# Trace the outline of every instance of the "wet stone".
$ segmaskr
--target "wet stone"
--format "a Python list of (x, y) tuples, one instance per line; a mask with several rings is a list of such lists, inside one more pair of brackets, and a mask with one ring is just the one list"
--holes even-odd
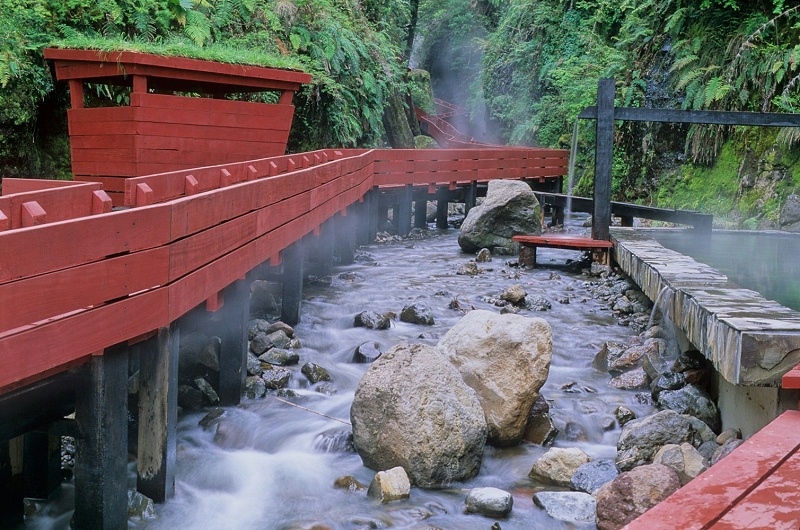
[(619, 473), (615, 463), (612, 459), (600, 459), (582, 464), (575, 472), (570, 481), (570, 487), (574, 490), (587, 493), (592, 494), (605, 484), (612, 481)]
[(630, 421), (637, 418), (636, 417), (635, 413), (629, 408), (625, 406), (619, 406), (614, 410), (614, 415), (618, 422), (620, 426), (623, 426)]
[(272, 390), (283, 388), (287, 385), (291, 377), (291, 373), (285, 368), (280, 368), (278, 369), (264, 370), (261, 375), (267, 389), (274, 389)]
[(217, 423), (218, 423), (221, 418), (226, 415), (226, 409), (214, 409), (204, 416), (198, 423), (198, 424), (205, 429), (208, 429)]
[(381, 315), (373, 311), (364, 311), (357, 314), (354, 318), (354, 327), (365, 327), (369, 329), (375, 329), (382, 330), (389, 329), (390, 325), (391, 325), (390, 320), (386, 315)]
[(276, 321), (268, 326), (268, 328), (264, 331), (269, 335), (278, 331), (283, 331), (285, 335), (289, 338), (294, 337), (294, 329), (287, 324), (281, 321)]
[(247, 352), (247, 373), (250, 375), (259, 375), (263, 372), (263, 368), (261, 365), (261, 361), (251, 352)]
[(607, 384), (612, 388), (627, 390), (634, 390), (647, 388), (650, 381), (648, 376), (643, 369), (639, 368), (619, 375), (611, 379)]
[(210, 383), (206, 379), (202, 378), (196, 378), (194, 381), (195, 385), (201, 392), (204, 396), (205, 400), (211, 404), (219, 404), (219, 399), (218, 395)]
[(291, 351), (279, 348), (274, 348), (257, 358), (262, 362), (268, 363), (273, 365), (282, 366), (287, 366), (299, 364), (299, 354)]
[(520, 284), (514, 284), (507, 288), (500, 296), (501, 299), (511, 303), (512, 304), (519, 305), (524, 303), (527, 294)]
[(491, 251), (487, 248), (483, 248), (477, 253), (475, 261), (479, 263), (490, 262), (492, 261), (492, 256)]
[(245, 384), (245, 396), (249, 399), (255, 399), (260, 398), (264, 396), (266, 392), (266, 386), (262, 378), (258, 376), (247, 376)]
[(706, 360), (702, 353), (697, 350), (690, 350), (681, 354), (675, 361), (671, 369), (672, 371), (681, 373), (690, 370), (702, 368), (706, 366)]
[(313, 384), (323, 381), (330, 381), (331, 377), (326, 369), (314, 363), (308, 362), (302, 366), (301, 371), (308, 379)]
[(475, 262), (468, 262), (461, 265), (458, 269), (456, 273), (458, 275), (463, 275), (474, 276), (480, 273), (481, 271)]
[(127, 509), (128, 517), (132, 518), (135, 520), (155, 518), (156, 514), (153, 500), (135, 490), (127, 490)]
[(465, 500), (466, 510), (467, 513), (476, 513), (490, 517), (496, 517), (500, 518), (505, 517), (511, 512), (513, 505), (513, 498), (511, 494), (505, 491), (492, 487), (482, 487), (471, 489)]
[(378, 359), (382, 353), (380, 349), (380, 345), (376, 342), (367, 341), (361, 344), (355, 349), (352, 359), (354, 363), (371, 363)]
[(430, 307), (423, 303), (416, 302), (411, 304), (406, 305), (401, 312), (400, 317), (401, 321), (414, 324), (425, 325), (434, 325), (435, 321)]
[(276, 348), (292, 348), (294, 343), (292, 339), (288, 336), (286, 332), (281, 329), (268, 333), (267, 337), (272, 346)]
[(180, 407), (189, 410), (196, 410), (203, 407), (203, 394), (196, 388), (192, 386), (183, 384), (185, 385), (179, 385), (178, 392), (178, 403)]
[(249, 349), (252, 353), (256, 355), (260, 355), (272, 347), (272, 344), (265, 332), (259, 331), (252, 336), (250, 340)]
[(685, 377), (683, 374), (679, 373), (668, 372), (668, 373), (663, 374), (653, 381), (650, 386), (651, 390), (651, 394), (654, 400), (658, 400), (660, 395), (663, 391), (678, 390), (686, 385)]
[(547, 514), (555, 519), (571, 523), (593, 523), (595, 519), (596, 504), (594, 499), (591, 494), (580, 492), (552, 492), (542, 491), (533, 495), (533, 502), (540, 508), (544, 509)]
[(506, 305), (500, 310), (500, 314), (519, 314), (521, 311), (520, 307), (512, 305)]
[(526, 296), (526, 306), (530, 309), (536, 311), (546, 311), (552, 309), (552, 304), (545, 298), (541, 296), (537, 295), (531, 296)]
[(404, 469), (400, 466), (385, 471), (381, 471), (376, 474), (368, 489), (367, 496), (378, 499), (382, 503), (386, 503), (407, 498), (410, 496), (410, 481)]
[(711, 461), (711, 466), (716, 464), (737, 448), (743, 443), (743, 440), (737, 439), (728, 440), (724, 445), (719, 446), (712, 456)]
[(719, 412), (716, 405), (705, 390), (695, 385), (687, 385), (682, 388), (677, 390), (666, 390), (660, 393), (658, 399), (658, 403), (662, 408), (673, 410), (681, 414), (687, 414), (703, 421), (717, 433), (720, 427), (720, 419)]
[(334, 428), (319, 434), (315, 440), (315, 448), (324, 452), (333, 453), (350, 453), (355, 452), (355, 448), (353, 444), (353, 437), (352, 430), (348, 428)]
[(352, 493), (352, 492), (366, 490), (367, 486), (361, 483), (353, 477), (348, 475), (349, 476), (338, 477), (334, 482), (334, 487), (338, 489), (343, 489), (347, 490)]

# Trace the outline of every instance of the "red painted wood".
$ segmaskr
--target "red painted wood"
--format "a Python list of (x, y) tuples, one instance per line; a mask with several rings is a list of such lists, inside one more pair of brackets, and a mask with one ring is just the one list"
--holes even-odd
[[(67, 186), (61, 186), (11, 194), (0, 197), (0, 209), (7, 212), (10, 220), (10, 228), (15, 228), (48, 222), (54, 222), (93, 214), (93, 192), (101, 189), (101, 185), (96, 183), (74, 182)], [(23, 205), (27, 203), (36, 203), (38, 207), (29, 204), (27, 208)], [(41, 218), (43, 212), (46, 219)]]
[[(273, 83), (279, 81), (296, 85), (311, 82), (311, 75), (300, 72), (252, 66), (239, 65), (176, 57), (164, 57), (151, 54), (134, 52), (102, 52), (91, 50), (59, 49), (49, 48), (44, 51), (45, 59), (56, 61), (56, 66), (63, 69), (62, 65), (74, 62), (86, 65), (93, 72), (86, 77), (101, 77), (107, 75), (131, 74), (148, 75), (150, 71), (163, 75), (163, 70), (172, 71), (171, 75), (186, 74), (186, 78), (202, 81), (206, 79), (205, 74), (215, 74), (226, 76), (236, 83), (245, 80), (256, 80), (261, 82), (264, 88), (270, 88)], [(64, 77), (59, 76), (59, 79), (75, 78), (74, 76)]]
[(782, 388), (791, 389), (800, 389), (800, 364), (788, 372), (782, 377)]
[(569, 237), (547, 236), (516, 235), (511, 239), (523, 245), (564, 249), (605, 249), (610, 248), (614, 245), (610, 241), (591, 239), (593, 238)]
[(20, 213), (20, 227), (29, 227), (44, 224), (47, 222), (47, 213), (37, 201), (28, 201), (21, 204)]
[(6, 196), (12, 194), (30, 192), (77, 185), (82, 183), (77, 181), (38, 179), (28, 179), (6, 177), (2, 179), (2, 196)]
[(161, 247), (154, 249), (95, 262), (28, 278), (0, 285), (0, 331), (5, 331), (91, 306), (96, 306), (127, 295), (167, 283), (169, 264), (169, 247)]
[[(726, 513), (741, 502), (746, 509), (746, 498), (776, 472), (783, 476), (779, 470), (790, 456), (795, 455), (800, 447), (800, 411), (787, 411), (749, 439), (724, 459), (625, 527), (629, 530), (672, 530), (676, 528), (709, 529)], [(756, 526), (751, 528), (769, 528)], [(797, 510), (797, 503), (792, 506)]]

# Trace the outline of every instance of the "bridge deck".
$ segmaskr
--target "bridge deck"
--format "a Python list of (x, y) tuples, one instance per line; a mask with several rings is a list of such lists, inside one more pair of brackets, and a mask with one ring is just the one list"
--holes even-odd
[(513, 236), (512, 239), (520, 244), (520, 261), (523, 265), (536, 267), (536, 252), (539, 247), (600, 252), (605, 252), (613, 246), (610, 241), (581, 237), (564, 237), (523, 235)]

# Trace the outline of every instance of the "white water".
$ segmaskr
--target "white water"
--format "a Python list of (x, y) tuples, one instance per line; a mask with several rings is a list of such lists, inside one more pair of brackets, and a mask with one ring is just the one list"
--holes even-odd
[[(594, 458), (613, 458), (620, 429), (612, 422), (615, 408), (624, 404), (640, 415), (650, 412), (649, 406), (638, 404), (634, 393), (607, 388), (608, 375), (592, 369), (591, 361), (605, 340), (626, 342), (635, 331), (616, 324), (607, 308), (592, 298), (584, 283), (588, 278), (551, 267), (520, 271), (505, 264), (509, 258), (495, 257), (493, 262), (478, 265), (485, 271), (476, 277), (455, 275), (459, 266), (472, 258), (459, 251), (454, 230), (428, 240), (367, 248), (376, 261), (336, 269), (336, 274), (347, 271), (357, 274), (354, 283), (336, 277), (331, 286), (307, 286), (297, 333), (302, 343), (301, 362), (313, 361), (329, 370), (333, 382), (310, 386), (297, 371), (290, 384), (301, 396), (296, 403), (332, 417), (349, 421), (349, 408), (356, 385), (367, 366), (349, 363), (354, 347), (370, 339), (380, 343), (383, 351), (403, 340), (434, 344), (462, 315), (447, 306), (455, 296), (463, 307), (499, 310), (486, 299), (497, 298), (508, 285), (520, 283), (530, 295), (542, 295), (552, 303), (552, 311), (522, 313), (547, 319), (553, 328), (553, 361), (548, 381), (541, 392), (551, 405), (551, 415), (560, 431), (555, 446), (578, 446)], [(130, 524), (131, 528), (152, 530), (199, 529), (305, 529), (318, 522), (334, 529), (397, 528), (489, 529), (494, 519), (462, 513), (466, 491), (476, 486), (493, 486), (512, 492), (515, 501), (511, 517), (500, 521), (503, 530), (579, 528), (553, 519), (532, 504), (532, 493), (542, 489), (559, 489), (539, 484), (527, 477), (533, 463), (546, 449), (532, 444), (501, 450), (487, 447), (480, 475), (470, 481), (444, 490), (413, 489), (410, 500), (381, 505), (361, 492), (351, 493), (333, 488), (334, 479), (349, 474), (368, 486), (375, 472), (363, 466), (357, 454), (323, 452), (325, 433), (342, 431), (347, 426), (267, 397), (227, 409), (220, 426), (208, 431), (197, 425), (204, 413), (184, 414), (179, 425), (177, 488), (175, 499), (157, 507), (157, 519)], [(433, 310), (437, 325), (425, 327), (394, 321), (391, 330), (378, 331), (352, 327), (353, 316), (364, 309), (399, 312), (407, 301), (424, 300)], [(69, 517), (32, 517), (26, 528), (65, 529)], [(575, 252), (540, 249), (540, 265), (553, 265), (578, 256)], [(559, 304), (557, 299), (569, 297), (569, 304)]]

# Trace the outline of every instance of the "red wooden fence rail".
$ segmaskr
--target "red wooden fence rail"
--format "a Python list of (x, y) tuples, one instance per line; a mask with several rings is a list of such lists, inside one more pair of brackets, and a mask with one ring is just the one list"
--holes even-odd
[[(98, 183), (53, 183), (54, 189), (39, 189), (42, 183), (8, 182), (6, 190), (21, 191), (0, 198), (0, 225), (9, 224), (0, 236), (0, 395), (80, 363), (107, 347), (134, 338), (172, 322), (266, 260), (278, 263), (281, 251), (357, 201), (375, 186), (417, 185), (430, 186), (503, 178), (541, 179), (562, 176), (566, 171), (567, 151), (532, 149), (480, 149), (460, 150), (325, 150), (127, 179), (124, 199), (131, 208), (110, 212), (110, 203)], [(33, 204), (44, 212), (41, 223), (25, 225), (23, 211), (38, 211)]]

